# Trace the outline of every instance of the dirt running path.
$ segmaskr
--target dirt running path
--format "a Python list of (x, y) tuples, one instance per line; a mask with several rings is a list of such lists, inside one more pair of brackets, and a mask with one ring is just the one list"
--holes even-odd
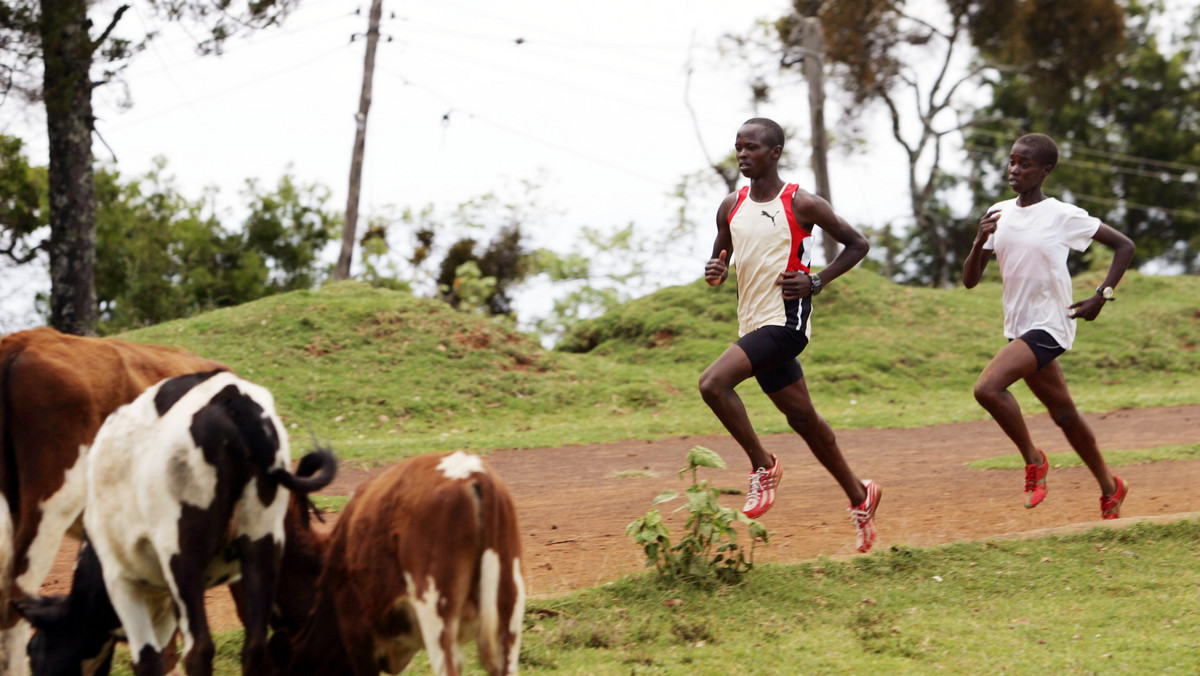
[[(528, 593), (537, 598), (602, 583), (643, 569), (641, 552), (625, 535), (625, 525), (646, 513), (654, 497), (667, 488), (683, 491), (689, 482), (676, 476), (690, 447), (701, 444), (719, 453), (731, 467), (726, 471), (706, 470), (702, 476), (718, 486), (744, 490), (749, 469), (744, 454), (727, 435), (644, 442), (624, 442), (560, 448), (494, 452), (489, 458), (513, 493), (521, 523)], [(1052, 469), (1048, 478), (1049, 496), (1036, 510), (1022, 508), (1023, 471), (975, 471), (963, 467), (968, 461), (1012, 453), (1012, 446), (992, 421), (906, 429), (839, 430), (838, 439), (850, 464), (861, 477), (878, 480), (884, 492), (877, 518), (879, 550), (894, 545), (926, 546), (1098, 521), (1100, 490), (1086, 468)], [(771, 545), (755, 554), (758, 561), (799, 562), (821, 556), (855, 555), (855, 533), (845, 510), (846, 498), (796, 435), (765, 437), (764, 444), (779, 456), (786, 469), (775, 508), (761, 520), (771, 533)], [(1200, 442), (1200, 405), (1111, 412), (1086, 416), (1103, 448), (1139, 449)], [(1121, 467), (1117, 471), (1132, 486), (1122, 511), (1124, 518), (1200, 512), (1200, 491), (1195, 490), (1200, 460)], [(1047, 453), (1070, 452), (1068, 443), (1046, 415), (1028, 417), (1033, 436)], [(217, 631), (239, 626), (224, 587), (210, 593), (210, 616)], [(43, 591), (62, 594), (69, 586), (75, 545), (65, 546)], [(369, 473), (346, 468), (325, 494), (346, 495)], [(682, 533), (684, 513), (668, 517), (671, 533)], [(740, 496), (729, 495), (722, 502), (739, 508)], [(664, 514), (681, 503), (662, 505)]]

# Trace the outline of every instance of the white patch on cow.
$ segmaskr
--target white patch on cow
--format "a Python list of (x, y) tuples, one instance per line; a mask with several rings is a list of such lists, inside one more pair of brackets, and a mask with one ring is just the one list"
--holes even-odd
[(37, 593), (52, 566), (65, 534), (78, 520), (84, 508), (86, 492), (86, 462), (82, 460), (89, 449), (85, 446), (80, 446), (78, 459), (64, 474), (62, 487), (39, 505), (41, 516), (37, 531), (27, 551), (28, 568), (16, 579), (20, 588), (30, 593)]
[(481, 660), (490, 666), (501, 666), (503, 648), (499, 643), (500, 612), (498, 605), (501, 563), (498, 553), (493, 549), (489, 548), (482, 553), (480, 561), (479, 604), (479, 620), (478, 641)]
[[(30, 637), (29, 624), (21, 618), (17, 618), (18, 624), (11, 629), (0, 632), (0, 674), (21, 674), (28, 673), (28, 666), (17, 667), (27, 661), (25, 647)], [(14, 535), (14, 527), (7, 501), (4, 497), (0, 495), (0, 543), (6, 543), (0, 546), (0, 584), (6, 587), (11, 575), (13, 564), (13, 551), (11, 545)], [(5, 587), (0, 594), (0, 601), (6, 605), (11, 590)]]
[(478, 472), (484, 472), (482, 461), (479, 456), (468, 454), (461, 451), (456, 452), (443, 458), (436, 467), (447, 479), (465, 479)]
[[(0, 586), (4, 585), (10, 580), (13, 567), (13, 551), (12, 544), (14, 540), (14, 526), (11, 513), (8, 506), (8, 500), (0, 494), (0, 544), (0, 582)], [(5, 587), (0, 587), (0, 599), (7, 600), (9, 590)]]
[(513, 645), (509, 648), (507, 669), (505, 673), (512, 674), (517, 674), (526, 598), (525, 586), (521, 572), (521, 560), (515, 557), (512, 561), (512, 568), (513, 582), (517, 593), (513, 613), (509, 620), (509, 629), (514, 639)]

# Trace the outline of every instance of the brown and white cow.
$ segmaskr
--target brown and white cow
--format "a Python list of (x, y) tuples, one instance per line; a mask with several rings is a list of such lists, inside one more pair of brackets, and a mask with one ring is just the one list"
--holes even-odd
[(184, 375), (160, 382), (107, 418), (87, 456), (85, 527), (87, 540), (80, 556), (70, 596), (51, 599), (28, 598), (16, 604), (38, 630), (28, 648), (36, 676), (78, 675), (108, 661), (118, 630), (123, 627), (138, 676), (161, 676), (164, 670), (163, 654), (177, 628), (183, 637), (184, 663), (189, 676), (211, 675), (214, 646), (205, 615), (204, 591), (215, 585), (240, 579), (244, 626), (243, 673), (253, 676), (271, 673), (267, 633), (283, 551), (288, 492), (301, 497), (327, 485), (336, 475), (336, 460), (323, 448), (306, 455), (302, 464), (317, 466), (305, 476), (291, 475), (289, 443), (269, 391), (225, 371)]
[[(327, 537), (310, 531), (287, 534), (285, 570), (281, 578), (277, 604), (282, 625), (302, 626), (292, 641), (289, 674), (314, 675), (399, 673), (423, 646), (436, 674), (459, 674), (464, 662), (459, 644), (474, 639), (484, 668), (491, 674), (516, 674), (525, 602), (516, 511), (505, 484), (479, 456), (460, 453), (423, 456), (398, 464), (358, 490)], [(318, 568), (298, 560), (297, 549), (325, 559), (318, 580), (299, 572)], [(288, 604), (300, 597), (312, 605), (304, 620), (298, 621)]]
[(0, 647), (0, 675), (25, 673), (25, 647), (29, 634), (28, 625), (10, 608), (9, 599), (37, 591), (50, 569), (65, 532), (77, 525), (84, 500), (84, 463), (79, 462), (104, 420), (117, 408), (133, 400), (148, 387), (170, 376), (222, 369), (222, 364), (171, 349), (110, 339), (70, 336), (46, 327), (9, 334), (0, 341), (0, 494)]

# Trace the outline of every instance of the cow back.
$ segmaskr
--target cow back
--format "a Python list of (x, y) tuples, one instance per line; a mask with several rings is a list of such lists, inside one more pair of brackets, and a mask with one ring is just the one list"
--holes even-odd
[(19, 491), (32, 470), (49, 482), (78, 459), (79, 448), (89, 445), (106, 417), (119, 407), (135, 399), (142, 391), (165, 378), (186, 373), (229, 369), (222, 364), (162, 346), (137, 344), (121, 340), (72, 336), (47, 327), (9, 334), (0, 341), (0, 386), (0, 437), (4, 459), (0, 466), (0, 489), (7, 495), (12, 512), (19, 512)]

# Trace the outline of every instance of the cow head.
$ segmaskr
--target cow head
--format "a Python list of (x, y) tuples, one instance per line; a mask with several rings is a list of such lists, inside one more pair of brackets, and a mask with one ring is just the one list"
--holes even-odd
[(11, 601), (15, 609), (37, 629), (27, 648), (33, 676), (104, 676), (109, 673), (115, 644), (120, 635), (120, 623), (111, 604), (102, 580), (101, 564), (86, 539), (81, 549), (70, 596), (48, 597), (32, 596)]

